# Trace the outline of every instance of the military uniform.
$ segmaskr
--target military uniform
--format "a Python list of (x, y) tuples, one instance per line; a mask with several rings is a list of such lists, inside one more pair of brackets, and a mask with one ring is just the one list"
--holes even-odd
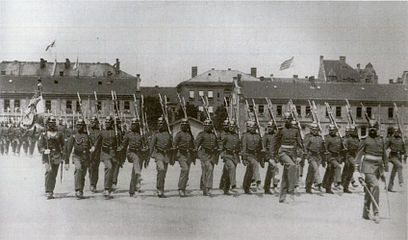
[(195, 156), (194, 139), (192, 135), (189, 131), (185, 131), (181, 130), (176, 135), (174, 139), (174, 146), (178, 149), (176, 157), (178, 161), (181, 169), (179, 177), (178, 186), (180, 196), (185, 196), (185, 192), (189, 176), (190, 167), (192, 162), (195, 162)]
[(201, 162), (202, 173), (203, 185), (203, 194), (208, 195), (210, 190), (213, 186), (213, 174), (214, 166), (218, 161), (218, 144), (216, 136), (212, 131), (206, 131), (204, 130), (198, 134), (195, 140), (195, 146), (198, 151), (198, 157)]
[(221, 146), (222, 154), (222, 158), (224, 162), (223, 173), (225, 183), (223, 187), (224, 193), (229, 193), (230, 186), (234, 190), (236, 187), (236, 167), (240, 161), (239, 156), (240, 148), (240, 140), (238, 134), (231, 131), (226, 133), (223, 139)]
[(22, 147), (25, 155), (27, 156), (28, 154), (29, 143), (28, 136), (28, 129), (22, 127), (21, 130), (21, 137)]
[(355, 171), (354, 166), (356, 165), (355, 160), (356, 155), (358, 150), (358, 147), (360, 142), (358, 137), (354, 135), (349, 135), (344, 138), (344, 146), (346, 150), (346, 159), (345, 164), (343, 170), (342, 177), (343, 191), (347, 193), (347, 192), (350, 193), (349, 189), (350, 181), (352, 180), (353, 172)]
[[(109, 196), (112, 190), (112, 186), (113, 172), (115, 168), (118, 163), (116, 152), (118, 146), (117, 143), (115, 132), (112, 128), (112, 126), (108, 127), (108, 128), (101, 131), (101, 138), (102, 136), (101, 145), (101, 153), (100, 158), (104, 165), (105, 172), (104, 177), (104, 189), (105, 189), (104, 193), (105, 197)], [(106, 121), (114, 121), (108, 119)], [(112, 124), (111, 122), (106, 124)]]
[(390, 149), (389, 157), (391, 162), (393, 166), (390, 177), (388, 187), (388, 191), (392, 191), (393, 189), (394, 179), (396, 174), (398, 174), (399, 184), (401, 185), (403, 184), (402, 157), (406, 154), (404, 145), (401, 137), (399, 137), (393, 136), (388, 139), (387, 140), (386, 145), (386, 149)]
[(11, 126), (7, 126), (7, 123), (4, 130), (4, 151), (7, 156), (9, 152), (11, 138), (10, 138), (12, 134), (11, 130)]
[(252, 179), (256, 182), (259, 187), (261, 180), (259, 169), (260, 155), (262, 148), (262, 140), (258, 133), (252, 132), (245, 132), (242, 137), (242, 162), (246, 165), (246, 169), (243, 182), (243, 186), (245, 193), (250, 193), (250, 188)]
[(323, 185), (325, 188), (327, 193), (333, 193), (331, 189), (333, 181), (337, 187), (341, 182), (341, 162), (342, 164), (341, 156), (343, 149), (342, 139), (338, 135), (333, 136), (329, 134), (325, 136), (325, 142), (326, 148), (328, 152), (327, 161), (327, 166), (326, 171), (323, 178)]
[(39, 132), (38, 134), (37, 130), (35, 126), (33, 128), (29, 129), (28, 130), (27, 134), (29, 145), (29, 150), (28, 148), (29, 153), (29, 156), (32, 157), (34, 152), (35, 146), (37, 142), (38, 136), (39, 138)]
[(17, 154), (17, 147), (19, 144), (19, 132), (17, 127), (13, 124), (10, 128), (9, 135), (9, 140), (10, 138), (12, 152), (14, 155)]
[(5, 123), (1, 122), (0, 127), (0, 151), (1, 155), (3, 155), (5, 150), (5, 133), (6, 135), (5, 130), (4, 124)]
[(91, 191), (95, 192), (99, 176), (99, 167), (101, 159), (101, 151), (102, 137), (101, 132), (98, 127), (93, 127), (89, 129), (89, 137), (91, 142), (95, 147), (95, 148), (94, 152), (90, 153), (90, 161), (89, 168), (88, 170), (90, 183)]
[[(57, 174), (58, 174), (58, 169), (60, 164), (64, 159), (64, 139), (61, 133), (56, 131), (50, 130), (42, 133), (38, 143), (38, 150), (42, 156), (42, 163), (46, 165), (45, 182), (45, 190), (48, 195), (49, 199), (53, 197), (53, 192), (55, 187)], [(44, 153), (46, 149), (50, 150), (49, 154)], [(65, 158), (66, 164), (70, 163)]]
[(313, 183), (316, 183), (319, 187), (321, 184), (321, 178), (320, 176), (319, 167), (324, 159), (324, 155), (325, 151), (323, 138), (317, 133), (315, 134), (310, 133), (305, 136), (305, 147), (309, 164), (306, 179), (306, 192), (311, 193)]
[(270, 191), (271, 183), (273, 184), (273, 188), (274, 190), (277, 186), (279, 182), (278, 176), (279, 174), (279, 169), (277, 165), (277, 159), (274, 158), (273, 149), (274, 144), (275, 140), (275, 134), (273, 133), (266, 133), (263, 138), (265, 148), (266, 148), (267, 153), (268, 165), (265, 177), (264, 185), (264, 189), (265, 193), (269, 194), (271, 193)]
[(164, 127), (162, 128), (153, 135), (149, 147), (150, 151), (150, 155), (155, 159), (156, 165), (157, 174), (156, 183), (157, 192), (159, 197), (164, 197), (164, 193), (165, 179), (167, 171), (168, 165), (172, 156), (172, 141), (171, 137)]
[[(225, 120), (223, 123), (223, 130), (219, 132), (219, 147), (222, 148), (222, 146), (224, 139), (225, 135), (229, 132), (228, 131), (229, 120)], [(220, 180), (219, 187), (220, 189), (224, 189), (226, 180), (228, 179), (227, 172), (226, 170), (225, 172), (225, 165), (224, 165), (222, 173)]]

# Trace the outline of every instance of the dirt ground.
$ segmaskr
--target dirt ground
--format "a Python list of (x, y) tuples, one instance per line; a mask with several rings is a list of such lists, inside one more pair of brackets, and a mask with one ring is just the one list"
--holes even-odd
[[(380, 212), (382, 217), (380, 224), (362, 219), (363, 192), (361, 188), (353, 189), (354, 194), (344, 194), (338, 190), (335, 195), (321, 194), (305, 195), (304, 188), (300, 188), (300, 194), (289, 204), (278, 203), (278, 196), (258, 194), (245, 195), (240, 188), (240, 196), (226, 196), (216, 188), (212, 197), (204, 197), (199, 190), (199, 182), (201, 171), (200, 164), (192, 166), (188, 190), (192, 190), (190, 198), (179, 198), (177, 191), (177, 185), (180, 168), (177, 164), (169, 169), (166, 180), (167, 198), (163, 199), (155, 197), (155, 187), (156, 175), (155, 164), (151, 163), (148, 169), (143, 169), (143, 192), (136, 198), (130, 198), (128, 193), (131, 165), (126, 163), (119, 176), (118, 190), (111, 200), (105, 200), (102, 195), (103, 181), (103, 163), (100, 167), (100, 179), (97, 187), (100, 191), (94, 194), (89, 191), (89, 182), (86, 178), (85, 195), (88, 199), (78, 200), (74, 197), (73, 165), (65, 172), (62, 184), (58, 180), (55, 191), (56, 200), (46, 200), (44, 193), (44, 170), (39, 155), (32, 157), (0, 156), (0, 181), (2, 185), (0, 189), (0, 239), (158, 239), (332, 239), (385, 239), (389, 240), (400, 239), (407, 239), (407, 191), (395, 184), (397, 192), (388, 194), (391, 211), (389, 218), (384, 183), (381, 183)], [(218, 186), (221, 173), (221, 164), (215, 167), (214, 187)], [(239, 164), (237, 171), (237, 180), (241, 186), (245, 168)], [(265, 177), (265, 168), (260, 174)], [(406, 180), (407, 171), (405, 167), (404, 172)]]

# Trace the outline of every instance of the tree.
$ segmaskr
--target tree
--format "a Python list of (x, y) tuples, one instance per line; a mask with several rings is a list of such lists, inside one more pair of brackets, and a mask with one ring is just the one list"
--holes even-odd
[(228, 114), (224, 106), (218, 106), (216, 109), (216, 110), (213, 117), (214, 125), (217, 130), (222, 129), (222, 124), (224, 121), (224, 120), (228, 118)]
[(161, 106), (158, 97), (147, 96), (144, 100), (145, 110), (145, 111), (147, 115), (147, 120), (150, 130), (156, 129), (157, 125), (157, 120), (162, 114)]
[[(186, 108), (187, 116), (190, 117), (197, 118), (198, 112), (199, 111), (197, 106), (194, 105), (187, 102), (186, 104)], [(183, 118), (184, 118), (184, 114), (182, 109), (181, 106), (180, 106), (176, 115), (176, 120)]]

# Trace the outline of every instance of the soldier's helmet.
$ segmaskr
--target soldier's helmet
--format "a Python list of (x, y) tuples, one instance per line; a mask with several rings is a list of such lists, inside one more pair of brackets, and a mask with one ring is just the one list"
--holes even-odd
[(105, 119), (105, 123), (109, 124), (113, 122), (113, 118), (111, 116), (107, 116)]
[(211, 126), (212, 125), (212, 121), (210, 119), (206, 119), (204, 122), (204, 126)]
[(55, 124), (56, 122), (56, 118), (54, 116), (50, 116), (47, 121), (48, 124)]
[(223, 126), (226, 127), (230, 126), (229, 125), (229, 120), (227, 119), (226, 118), (223, 122)]
[(270, 128), (276, 127), (273, 121), (269, 121), (267, 124), (267, 127)]
[(400, 128), (398, 126), (394, 126), (393, 128), (393, 132), (396, 133), (401, 133)]
[(336, 129), (335, 125), (334, 124), (330, 124), (329, 127), (329, 131), (335, 131)]
[(255, 126), (255, 122), (251, 120), (250, 120), (246, 122), (246, 126), (249, 128), (254, 128)]
[(81, 118), (77, 120), (76, 125), (79, 126), (85, 126), (85, 122), (84, 119)]
[(182, 118), (181, 121), (181, 125), (189, 125), (189, 122), (187, 118)]
[(290, 121), (292, 118), (291, 114), (289, 113), (291, 112), (285, 112), (283, 115), (284, 120), (286, 121)]
[(313, 130), (319, 130), (318, 124), (315, 122), (314, 122), (310, 124), (310, 129)]
[(235, 121), (229, 121), (229, 122), (228, 126), (231, 127), (236, 127), (236, 125)]
[(132, 118), (131, 121), (131, 125), (140, 125), (140, 120), (137, 118)]
[(350, 127), (350, 131), (353, 132), (356, 130), (356, 126), (355, 125), (351, 125)]
[(293, 120), (290, 122), (293, 127), (297, 127), (297, 122), (294, 120)]
[(158, 126), (159, 124), (163, 124), (164, 122), (164, 118), (162, 116), (158, 118), (157, 122)]
[(345, 131), (349, 133), (353, 131), (352, 130), (351, 125), (347, 125), (345, 129)]
[(371, 129), (376, 129), (377, 131), (378, 127), (378, 122), (374, 119), (370, 119), (368, 124), (368, 128)]
[(121, 120), (119, 116), (116, 116), (115, 119), (117, 124), (120, 124), (121, 122)]

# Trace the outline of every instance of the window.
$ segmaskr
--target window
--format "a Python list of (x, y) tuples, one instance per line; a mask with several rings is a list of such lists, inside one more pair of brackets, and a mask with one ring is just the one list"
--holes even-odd
[(194, 96), (195, 94), (194, 90), (190, 90), (189, 93), (189, 97), (190, 99), (194, 99), (196, 97)]
[(9, 99), (5, 99), (4, 102), (4, 112), (9, 112), (10, 110), (10, 100)]
[(328, 111), (326, 106), (325, 110), (326, 114), (325, 113), (326, 118), (330, 118), (329, 117)]
[(301, 106), (296, 106), (296, 110), (298, 115), (301, 116)]
[(371, 118), (372, 118), (372, 108), (371, 107), (367, 107), (366, 109), (368, 117)]
[(59, 77), (60, 75), (62, 77), (64, 74), (63, 70), (62, 72), (61, 70), (59, 73)]
[(340, 117), (341, 119), (341, 106), (336, 106), (336, 117)]
[(361, 128), (361, 136), (365, 136), (366, 134), (366, 128), (367, 127), (363, 126)]
[(102, 105), (101, 101), (98, 101), (97, 104), (97, 110), (100, 111), (101, 111), (102, 107)]
[(310, 106), (306, 106), (306, 117), (309, 117), (311, 115)]
[(129, 114), (130, 112), (130, 102), (128, 101), (124, 101), (124, 113)]
[(47, 113), (48, 111), (51, 112), (51, 100), (46, 100), (45, 105)]
[(213, 106), (209, 106), (208, 109), (209, 113), (213, 113), (214, 111), (213, 110)]
[(362, 116), (362, 108), (361, 107), (357, 107), (356, 110), (356, 118), (361, 118)]
[(20, 100), (15, 100), (14, 102), (14, 106), (15, 112), (20, 112), (21, 111), (20, 106)]
[(258, 105), (258, 110), (259, 114), (264, 114), (264, 105)]
[(225, 107), (225, 105), (230, 106), (230, 101), (229, 97), (225, 97), (226, 101), (227, 102), (223, 101), (224, 105)]
[(6, 71), (2, 70), (4, 71), (1, 71), (1, 75), (6, 75)]
[(391, 119), (394, 117), (394, 108), (393, 107), (389, 107), (388, 110), (388, 118)]
[(203, 90), (199, 90), (199, 96), (202, 97), (204, 96), (204, 91)]
[(54, 84), (58, 84), (58, 80), (54, 80)]
[(77, 113), (81, 112), (80, 104), (79, 101), (76, 101), (76, 111)]
[(220, 98), (220, 93), (218, 91), (217, 96), (217, 98)]
[(208, 98), (211, 99), (213, 98), (213, 92), (214, 91), (210, 90), (208, 92)]
[(249, 111), (252, 112), (253, 112), (254, 108), (253, 110), (253, 105), (249, 105)]
[(201, 112), (205, 111), (204, 110), (203, 106), (199, 106), (199, 111)]
[(277, 105), (277, 114), (278, 116), (282, 116), (282, 105)]
[(72, 101), (67, 100), (66, 103), (66, 109), (72, 109)]
[(98, 85), (101, 86), (102, 85), (102, 81), (98, 81)]

